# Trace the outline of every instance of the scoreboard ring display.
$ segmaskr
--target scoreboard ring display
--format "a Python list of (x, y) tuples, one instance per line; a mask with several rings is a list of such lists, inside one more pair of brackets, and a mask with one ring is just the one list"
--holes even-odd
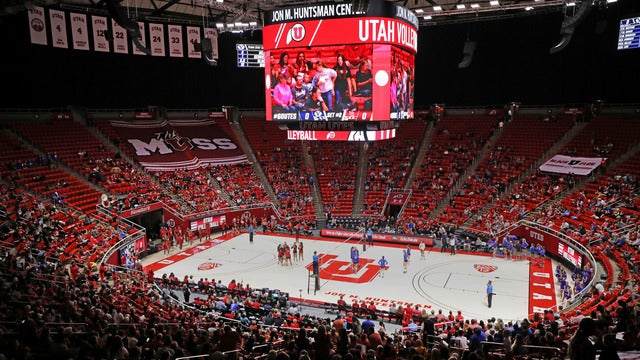
[(262, 44), (238, 43), (236, 44), (237, 60), (237, 66), (240, 68), (264, 68), (265, 64), (264, 57), (264, 53)]
[[(415, 58), (417, 50), (418, 19), (412, 11), (396, 4), (380, 0), (371, 0), (351, 3), (314, 3), (281, 8), (267, 12), (264, 17), (263, 44), (265, 63), (265, 96), (266, 120), (287, 123), (312, 121), (373, 122), (384, 122), (414, 118), (413, 106)], [(293, 102), (286, 89), (299, 86), (298, 81), (302, 81), (306, 91), (299, 90)]]
[(618, 43), (617, 49), (620, 50), (632, 49), (636, 49), (640, 48), (640, 16), (629, 18), (623, 19), (620, 21)]

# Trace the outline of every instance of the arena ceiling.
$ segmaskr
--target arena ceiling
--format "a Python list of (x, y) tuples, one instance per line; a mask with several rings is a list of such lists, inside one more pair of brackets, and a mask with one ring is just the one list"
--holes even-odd
[[(9, 0), (2, 2), (0, 14), (8, 14), (22, 10), (32, 4), (41, 5), (89, 13), (106, 13), (108, 5), (115, 5), (124, 10), (130, 19), (174, 22), (207, 23), (239, 23), (248, 29), (260, 29), (265, 11), (296, 5), (307, 5), (327, 1), (271, 0), (264, 1), (254, 0)], [(562, 12), (567, 16), (572, 16), (581, 3), (588, 1), (592, 4), (605, 5), (618, 0), (405, 0), (401, 1), (385, 0), (393, 2), (413, 10), (420, 20), (421, 26), (425, 26), (456, 22), (466, 22), (483, 21), (553, 12)]]

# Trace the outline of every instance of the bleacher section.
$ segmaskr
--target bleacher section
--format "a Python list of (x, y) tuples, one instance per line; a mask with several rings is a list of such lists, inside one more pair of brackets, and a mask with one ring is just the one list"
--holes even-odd
[(309, 184), (312, 175), (303, 160), (300, 142), (287, 140), (285, 132), (279, 129), (276, 123), (257, 119), (246, 119), (241, 124), (242, 128), (246, 135), (260, 164), (278, 199), (281, 215), (294, 218), (315, 218), (313, 201)]
[[(392, 358), (408, 359), (421, 340), (433, 349), (445, 340), (447, 351), (472, 358), (461, 346), (460, 336), (471, 338), (475, 327), (494, 337), (491, 331), (514, 327), (513, 334), (531, 325), (529, 354), (518, 358), (564, 358), (568, 343), (583, 316), (598, 318), (609, 335), (625, 334), (616, 343), (621, 351), (638, 351), (638, 292), (640, 201), (640, 154), (638, 147), (640, 120), (600, 115), (561, 150), (568, 155), (609, 157), (607, 164), (620, 160), (616, 166), (608, 165), (592, 174), (588, 182), (565, 195), (561, 192), (577, 179), (536, 172), (514, 185), (514, 181), (570, 128), (572, 117), (561, 117), (546, 122), (536, 117), (516, 117), (499, 139), (468, 180), (459, 178), (485, 146), (498, 120), (494, 116), (444, 117), (439, 123), (412, 188), (414, 193), (403, 217), (425, 219), (454, 184), (463, 180), (465, 186), (438, 221), (458, 224), (495, 199), (501, 189), (515, 185), (504, 201), (496, 202), (471, 229), (492, 230), (498, 220), (505, 225), (523, 217), (559, 231), (582, 243), (596, 256), (605, 292), (594, 291), (577, 303), (564, 299), (567, 310), (559, 309), (548, 320), (537, 313), (517, 324), (499, 324), (501, 320), (457, 318), (407, 305), (401, 310), (374, 309), (363, 300), (344, 305), (320, 304), (333, 319), (321, 319), (286, 310), (288, 295), (254, 284), (254, 288), (223, 279), (200, 281), (172, 277), (154, 278), (153, 273), (144, 273), (139, 263), (128, 269), (98, 264), (105, 252), (125, 237), (137, 235), (140, 230), (119, 220), (116, 213), (96, 212), (102, 185), (114, 194), (141, 193), (141, 181), (156, 181), (124, 164), (81, 123), (70, 120), (9, 122), (0, 132), (0, 251), (0, 287), (5, 298), (0, 318), (0, 355), (10, 358), (49, 358), (55, 348), (60, 358), (91, 357), (87, 351), (101, 358), (117, 358), (115, 349), (130, 348), (131, 358), (165, 358), (203, 355), (213, 359), (226, 329), (237, 328), (246, 346), (223, 353), (240, 355), (246, 359), (266, 359), (268, 350), (300, 352), (284, 340), (315, 335), (340, 316), (351, 323), (354, 315), (401, 324), (403, 337), (386, 334)], [(278, 200), (280, 213), (285, 218), (315, 218), (310, 184), (319, 184), (324, 208), (335, 216), (347, 216), (349, 223), (360, 224), (352, 209), (361, 144), (332, 142), (309, 144), (313, 168), (306, 165), (301, 143), (285, 140), (285, 133), (274, 123), (245, 118), (241, 125)], [(216, 179), (235, 204), (242, 206), (269, 200), (252, 163), (191, 170), (177, 170), (154, 174), (173, 196), (183, 198), (192, 208), (187, 211), (204, 211), (229, 205), (212, 187), (211, 178)], [(404, 187), (426, 125), (416, 122), (403, 123), (397, 140), (370, 144), (365, 180), (365, 216), (378, 213), (384, 189)], [(596, 274), (589, 264), (573, 270), (571, 282), (580, 287)], [(506, 358), (501, 342), (484, 341), (490, 358)], [(409, 328), (433, 320), (434, 334), (429, 337)], [(348, 341), (376, 353), (367, 334)], [(133, 176), (110, 185), (114, 166)], [(336, 350), (346, 344), (332, 337), (326, 343)], [(96, 166), (105, 179), (89, 183)], [(98, 122), (100, 129), (113, 140), (115, 134)], [(278, 326), (269, 323), (271, 317), (282, 319)], [(99, 347), (99, 338), (114, 346)], [(74, 355), (63, 343), (74, 344)], [(454, 225), (446, 230), (453, 237)]]
[(369, 157), (364, 193), (363, 215), (375, 217), (382, 215), (383, 207), (386, 200), (387, 190), (394, 189), (400, 189), (405, 186), (409, 173), (415, 161), (418, 150), (426, 129), (426, 123), (419, 120), (403, 121), (397, 132), (396, 138), (382, 142), (374, 142), (369, 145), (368, 153)]
[(461, 190), (454, 196), (450, 205), (446, 207), (439, 219), (441, 222), (452, 223), (460, 225), (485, 205), (495, 200), (499, 194), (503, 191), (523, 172), (566, 132), (573, 124), (573, 117), (561, 117), (554, 121), (549, 121), (539, 116), (520, 116), (515, 118), (507, 126), (497, 143), (493, 144), (488, 155), (481, 162), (479, 166), (469, 177), (465, 182)]
[(495, 116), (477, 115), (479, 116), (446, 116), (438, 123), (427, 153), (412, 185), (413, 195), (404, 214), (405, 217), (421, 218), (426, 219), (455, 183), (460, 175), (470, 164), (483, 147), (500, 120)]
[(313, 157), (323, 203), (325, 208), (325, 212), (329, 212), (334, 216), (352, 216), (356, 178), (356, 174), (359, 155), (359, 143), (329, 142), (314, 142), (310, 144), (310, 152)]

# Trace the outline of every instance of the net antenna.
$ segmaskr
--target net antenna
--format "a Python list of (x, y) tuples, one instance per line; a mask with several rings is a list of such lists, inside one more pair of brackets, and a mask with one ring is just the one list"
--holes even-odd
[[(358, 245), (362, 240), (363, 247), (363, 251), (366, 251), (366, 224), (359, 227), (357, 231), (353, 232), (353, 235), (350, 236), (343, 241), (338, 243), (332, 248), (325, 251), (328, 253), (336, 253), (338, 248), (346, 244), (350, 243)], [(314, 274), (312, 270), (308, 271), (307, 293), (309, 294), (313, 286), (313, 290), (314, 296), (317, 291), (321, 289), (323, 285), (334, 279), (329, 275), (326, 279), (327, 273), (323, 278), (324, 282), (322, 284), (320, 281), (320, 275), (323, 270), (319, 269), (318, 274)], [(319, 267), (322, 268), (322, 257), (320, 257), (320, 262)]]

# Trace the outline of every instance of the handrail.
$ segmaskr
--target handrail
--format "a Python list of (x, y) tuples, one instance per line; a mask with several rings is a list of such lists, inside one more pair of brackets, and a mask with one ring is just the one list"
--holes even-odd
[[(528, 349), (529, 349), (550, 350), (558, 352), (562, 351), (562, 349), (558, 347), (548, 346), (533, 345), (529, 345), (523, 344), (522, 347)], [(492, 345), (504, 347), (504, 343), (498, 342), (482, 341), (481, 344)]]
[(46, 326), (86, 326), (89, 324), (85, 323), (67, 322), (47, 322), (43, 324)]
[(174, 360), (178, 360), (195, 359), (204, 358), (208, 358), (212, 355), (208, 354), (203, 354), (201, 355), (194, 355), (182, 357), (177, 358)]
[(137, 231), (136, 233), (128, 235), (126, 237), (119, 241), (108, 249), (103, 255), (101, 259), (98, 264), (102, 264), (105, 263), (108, 258), (116, 251), (134, 241), (135, 241), (141, 237), (141, 236)]

